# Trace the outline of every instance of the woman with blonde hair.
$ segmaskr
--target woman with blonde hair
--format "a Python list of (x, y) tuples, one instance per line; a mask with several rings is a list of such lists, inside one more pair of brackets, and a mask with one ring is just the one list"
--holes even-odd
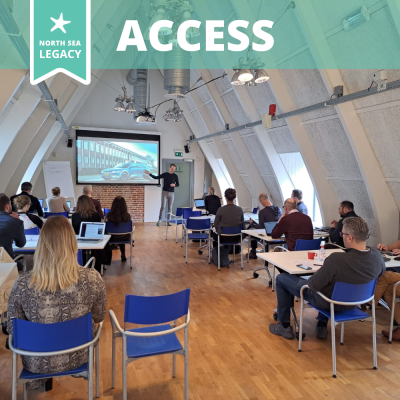
[(24, 224), (24, 230), (31, 229), (38, 227), (41, 229), (43, 225), (43, 221), (36, 215), (28, 212), (31, 205), (31, 201), (29, 197), (24, 195), (20, 195), (13, 199), (13, 203), (14, 209), (16, 209), (20, 220), (22, 220)]
[(46, 200), (49, 212), (54, 213), (70, 212), (70, 209), (66, 201), (65, 197), (61, 197), (61, 191), (59, 187), (56, 187), (52, 188), (52, 194), (54, 195)]
[[(99, 273), (92, 269), (80, 267), (77, 261), (78, 246), (74, 232), (68, 220), (62, 216), (48, 218), (42, 229), (34, 257), (34, 270), (22, 274), (18, 277), (13, 286), (9, 297), (7, 317), (7, 329), (10, 335), (13, 329), (12, 321), (16, 318), (44, 324), (56, 323), (78, 318), (92, 312), (92, 320), (93, 332), (95, 332), (95, 324), (104, 320), (106, 309), (106, 291), (104, 283)], [(77, 368), (88, 362), (88, 348), (74, 353), (67, 354), (62, 357), (57, 356), (49, 357), (22, 357), (23, 366), (30, 372), (48, 374), (57, 373)], [(35, 381), (30, 383), (29, 390), (37, 389), (43, 382)]]

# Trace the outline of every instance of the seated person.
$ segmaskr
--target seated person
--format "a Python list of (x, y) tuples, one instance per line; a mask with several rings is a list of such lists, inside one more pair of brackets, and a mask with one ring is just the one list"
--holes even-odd
[[(244, 217), (242, 208), (234, 204), (234, 200), (236, 199), (236, 190), (231, 188), (230, 188), (225, 191), (225, 197), (227, 204), (224, 206), (219, 208), (215, 217), (214, 223), (214, 227), (216, 231), (213, 234), (213, 238), (215, 242), (213, 247), (217, 247), (218, 236), (221, 232), (221, 227), (236, 227), (244, 224)], [(235, 242), (241, 239), (238, 237), (226, 237), (222, 236), (220, 239), (220, 243), (229, 242)]]
[(291, 198), (296, 202), (297, 208), (297, 209), (300, 213), (308, 215), (308, 209), (306, 205), (304, 204), (302, 200), (303, 196), (302, 191), (298, 189), (294, 189), (292, 192)]
[[(93, 325), (93, 333), (96, 328), (95, 323), (103, 322), (106, 312), (106, 291), (104, 282), (98, 272), (92, 269), (79, 267), (77, 260), (77, 242), (71, 225), (65, 217), (58, 216), (48, 218), (42, 229), (37, 248), (34, 257), (34, 270), (22, 274), (18, 277), (13, 286), (8, 300), (7, 329), (10, 335), (13, 331), (13, 319), (16, 318), (38, 323), (47, 324), (62, 322), (80, 317), (92, 312)], [(88, 349), (62, 356), (44, 357), (39, 358), (26, 356), (22, 357), (23, 367), (29, 371), (35, 373), (51, 374), (74, 369), (88, 362)], [(36, 389), (42, 385), (43, 381), (33, 381), (28, 385), (30, 390)]]
[(84, 186), (83, 190), (83, 194), (89, 197), (94, 205), (97, 212), (101, 217), (103, 220), (104, 218), (104, 214), (101, 205), (100, 201), (93, 199), (93, 190), (91, 186)]
[(75, 212), (71, 218), (73, 228), (76, 234), (79, 234), (81, 225), (81, 222), (101, 222), (101, 217), (96, 211), (95, 207), (89, 197), (85, 195), (83, 195), (78, 198), (76, 205)]
[[(394, 284), (400, 281), (400, 273), (391, 271), (384, 272), (382, 276), (378, 279), (375, 291), (375, 305), (377, 305), (382, 296), (390, 309), (392, 306), (393, 296), (393, 292)], [(399, 303), (395, 303), (394, 318), (398, 324), (400, 321), (400, 307)], [(398, 326), (393, 329), (392, 339), (400, 342), (400, 327)], [(382, 330), (382, 334), (386, 337), (389, 337), (389, 330)], [(400, 297), (400, 284), (396, 289), (396, 297)]]
[[(21, 184), (21, 193), (11, 197), (12, 198), (10, 198), (12, 206), (14, 204), (13, 199), (21, 195), (25, 195), (29, 197), (31, 200), (31, 205), (29, 210), (27, 210), (31, 213), (36, 213), (40, 216), (38, 217), (43, 217), (43, 211), (39, 201), (36, 197), (32, 195), (33, 185), (29, 182), (25, 182)], [(13, 210), (16, 211), (16, 209)]]
[(344, 219), (350, 217), (358, 217), (354, 211), (354, 206), (352, 202), (348, 201), (342, 201), (339, 206), (338, 212), (341, 217), (340, 221), (333, 220), (331, 223), (331, 227), (329, 231), (329, 234), (331, 242), (336, 244), (344, 248), (344, 243), (343, 238), (339, 235), (342, 231), (343, 223)]
[(24, 230), (32, 229), (36, 227), (41, 229), (43, 225), (42, 219), (35, 214), (29, 213), (28, 211), (31, 205), (31, 201), (29, 197), (24, 195), (22, 195), (14, 198), (14, 207), (17, 211), (20, 220), (23, 221)]
[[(276, 286), (278, 305), (278, 324), (271, 324), (269, 328), (270, 332), (286, 339), (294, 339), (293, 329), (290, 325), (290, 309), (293, 305), (294, 296), (300, 297), (300, 290), (305, 284), (310, 287), (304, 291), (304, 299), (314, 306), (324, 310), (330, 310), (330, 304), (321, 298), (316, 292), (320, 292), (330, 299), (336, 282), (343, 282), (353, 284), (365, 284), (375, 279), (383, 274), (385, 270), (385, 264), (381, 255), (378, 250), (367, 247), (366, 242), (369, 236), (369, 229), (367, 223), (361, 218), (352, 217), (344, 219), (342, 233), (346, 251), (333, 253), (324, 261), (324, 265), (307, 280), (296, 275), (286, 274), (279, 274), (276, 279)], [(316, 328), (317, 338), (327, 339), (327, 326), (328, 318), (322, 314), (318, 314), (318, 322)], [(335, 311), (343, 311), (354, 308), (349, 306), (335, 305)]]
[(208, 194), (205, 198), (205, 207), (206, 211), (210, 214), (216, 215), (217, 211), (221, 207), (221, 203), (220, 199), (215, 193), (214, 187), (209, 187), (208, 190)]
[(13, 252), (13, 243), (14, 241), (16, 246), (22, 248), (26, 243), (26, 239), (24, 231), (24, 224), (19, 218), (18, 214), (12, 211), (12, 208), (10, 200), (5, 194), (0, 194), (0, 247), (4, 248), (10, 256), (10, 257), (14, 259), (15, 255)]
[(313, 233), (313, 227), (311, 219), (308, 215), (303, 214), (298, 211), (295, 200), (291, 199), (287, 199), (284, 204), (284, 213), (277, 224), (272, 231), (271, 236), (274, 239), (279, 239), (284, 233), (287, 246), (289, 251), (294, 251), (297, 239), (312, 240), (314, 236)]
[[(259, 219), (259, 224), (255, 223), (251, 218), (250, 221), (250, 228), (259, 229), (265, 229), (265, 223), (268, 222), (279, 221), (282, 215), (282, 210), (277, 206), (271, 203), (268, 194), (262, 193), (259, 197), (259, 201), (264, 208), (258, 213)], [(251, 246), (252, 250), (249, 256), (252, 259), (257, 259), (256, 253), (257, 245), (257, 240), (251, 240)]]
[(383, 251), (390, 251), (397, 256), (400, 256), (400, 240), (396, 242), (389, 246), (382, 244), (378, 244), (378, 250)]
[[(125, 223), (131, 221), (131, 216), (128, 212), (127, 205), (124, 197), (118, 196), (113, 200), (110, 212), (106, 216), (106, 221), (113, 223), (117, 227), (119, 227), (121, 223)], [(130, 240), (130, 235), (115, 235), (111, 237), (109, 244), (110, 243), (120, 241), (125, 241)], [(126, 248), (125, 244), (118, 244), (121, 252), (121, 262), (126, 262)]]
[(52, 187), (52, 192), (53, 196), (52, 197), (47, 199), (48, 211), (48, 212), (55, 213), (70, 212), (70, 209), (66, 202), (65, 197), (60, 196), (61, 192), (59, 187), (54, 187), (53, 189)]

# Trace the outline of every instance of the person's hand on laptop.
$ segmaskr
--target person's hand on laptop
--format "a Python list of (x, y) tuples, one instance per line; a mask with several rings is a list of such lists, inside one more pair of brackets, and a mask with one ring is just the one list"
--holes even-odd
[(388, 251), (388, 246), (387, 246), (383, 244), (378, 244), (377, 248), (379, 249), (377, 250), (384, 251)]

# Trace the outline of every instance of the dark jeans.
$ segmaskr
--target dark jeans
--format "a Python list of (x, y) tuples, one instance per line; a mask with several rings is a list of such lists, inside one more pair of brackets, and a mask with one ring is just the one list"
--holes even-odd
[[(278, 322), (290, 323), (290, 309), (294, 304), (294, 296), (300, 297), (300, 291), (303, 285), (307, 285), (307, 280), (295, 275), (285, 274), (279, 274), (276, 278), (276, 288), (278, 304)], [(304, 299), (314, 306), (321, 308), (321, 299), (315, 300), (320, 296), (308, 288), (304, 290)], [(327, 323), (330, 320), (320, 312), (316, 320)], [(329, 305), (326, 301), (326, 310), (329, 310)]]

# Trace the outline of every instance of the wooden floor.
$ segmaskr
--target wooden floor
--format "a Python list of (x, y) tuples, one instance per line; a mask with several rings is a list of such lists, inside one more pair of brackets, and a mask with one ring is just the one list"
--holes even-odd
[[(214, 264), (208, 265), (205, 254), (201, 256), (197, 254), (197, 243), (190, 244), (189, 265), (185, 264), (181, 247), (172, 238), (165, 242), (165, 227), (159, 228), (152, 224), (136, 224), (133, 270), (129, 270), (129, 261), (121, 266), (118, 250), (114, 252), (114, 261), (104, 275), (108, 298), (108, 309), (113, 309), (121, 322), (123, 317), (125, 294), (161, 295), (191, 288), (190, 308), (192, 319), (189, 330), (189, 391), (191, 399), (245, 399), (249, 400), (272, 399), (400, 399), (400, 342), (394, 342), (391, 346), (379, 332), (389, 326), (389, 312), (380, 307), (377, 312), (378, 320), (378, 371), (372, 370), (372, 345), (371, 324), (356, 321), (346, 325), (344, 346), (338, 346), (337, 362), (338, 378), (332, 379), (330, 335), (326, 341), (316, 340), (314, 332), (316, 312), (310, 309), (306, 311), (304, 352), (298, 353), (296, 340), (288, 341), (270, 334), (268, 329), (276, 303), (276, 295), (269, 289), (265, 271), (256, 279), (252, 279), (252, 269), (261, 264), (257, 259), (244, 264), (244, 271), (240, 270), (240, 261), (219, 272)], [(137, 400), (162, 399), (184, 399), (183, 358), (177, 355), (177, 373), (175, 379), (171, 378), (172, 356), (163, 356), (136, 361), (128, 365), (128, 398)], [(101, 337), (100, 399), (122, 399), (121, 354), (121, 341), (117, 345), (116, 389), (111, 390), (111, 325), (107, 314)], [(87, 381), (64, 376), (54, 381), (54, 389), (50, 393), (31, 393), (28, 399), (87, 399)], [(0, 332), (0, 399), (11, 399), (11, 353), (4, 348), (5, 337)], [(22, 398), (21, 387), (18, 398)]]

